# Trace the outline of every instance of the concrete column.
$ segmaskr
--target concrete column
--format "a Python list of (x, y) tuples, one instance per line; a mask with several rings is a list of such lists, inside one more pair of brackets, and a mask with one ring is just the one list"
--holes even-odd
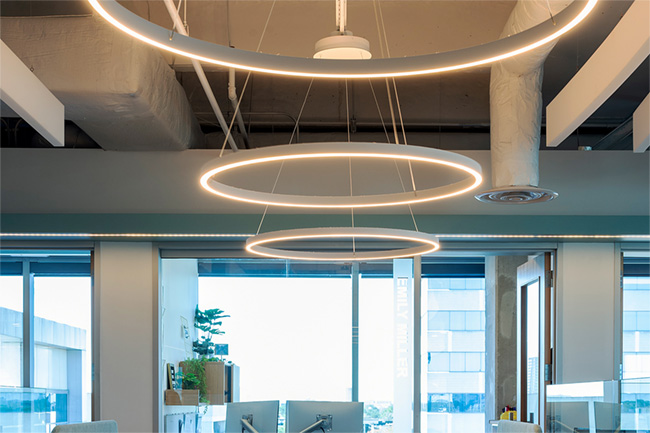
[(558, 250), (557, 304), (556, 361), (556, 379), (558, 384), (619, 379), (621, 346), (621, 256), (620, 249), (615, 243), (563, 243)]
[(516, 406), (517, 378), (517, 267), (527, 261), (527, 256), (486, 256), (485, 267), (486, 311), (486, 362), (485, 369), (486, 417), (486, 432), (493, 431), (487, 421), (498, 418), (502, 409), (505, 405)]
[(95, 404), (99, 406), (94, 415), (96, 419), (117, 420), (119, 431), (130, 432), (150, 432), (158, 430), (158, 403), (154, 397), (158, 388), (158, 347), (153, 335), (157, 335), (158, 280), (157, 251), (150, 242), (99, 242), (95, 248), (94, 269), (94, 365)]

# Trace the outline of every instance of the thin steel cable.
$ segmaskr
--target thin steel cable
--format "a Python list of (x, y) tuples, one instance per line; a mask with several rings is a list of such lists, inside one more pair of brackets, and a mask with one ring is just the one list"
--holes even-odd
[[(396, 104), (397, 105), (400, 122), (402, 132), (402, 136), (404, 141), (404, 145), (408, 145), (404, 125), (399, 99), (396, 83), (393, 77), (393, 87), (395, 92)], [(414, 194), (417, 195), (417, 190), (414, 178), (414, 172), (413, 174), (412, 164), (410, 160), (408, 160), (409, 171), (413, 190)]]
[[(350, 196), (353, 196), (352, 169), (351, 156), (350, 158), (349, 156), (349, 176), (350, 192)], [(351, 208), (351, 227), (353, 228), (355, 227), (354, 214), (354, 208)], [(352, 239), (353, 255), (357, 254), (356, 253), (356, 245), (355, 238), (353, 235)]]
[(288, 144), (291, 144), (293, 140), (295, 134), (298, 129), (300, 120), (304, 110), (304, 108), (314, 81), (314, 77), (311, 80), (300, 109), (299, 114), (296, 120), (293, 131)]
[(403, 141), (405, 145), (408, 145), (405, 130), (401, 107), (399, 99), (398, 92), (395, 79), (394, 80), (394, 76), (392, 79), (393, 87), (395, 94), (395, 99), (398, 113), (400, 122), (400, 125), (402, 133)]
[[(372, 3), (375, 5), (375, 12), (376, 24), (378, 29), (380, 41), (380, 46), (382, 49), (382, 56), (384, 55), (383, 48), (381, 41), (383, 37), (387, 57), (390, 57), (390, 51), (388, 46), (388, 42), (385, 24), (383, 17), (383, 13), (381, 8), (381, 4), (376, 0)], [(404, 126), (396, 83), (393, 77), (393, 84), (400, 121), (404, 144), (407, 145), (407, 141)], [(400, 144), (397, 138), (397, 132), (392, 104), (391, 93), (388, 78), (386, 78), (386, 83), (393, 126), (394, 133), (396, 140), (396, 144)], [(414, 195), (417, 195), (417, 191), (411, 162), (409, 159), (408, 163), (412, 186)], [(408, 206), (416, 232), (419, 231), (414, 215), (411, 204), (409, 202)], [(404, 192), (406, 192), (405, 187), (397, 162), (395, 162), (396, 169)], [(381, 25), (380, 27), (379, 21), (381, 21)]]
[(230, 14), (230, 0), (226, 0), (226, 27), (227, 35), (228, 47), (232, 47), (231, 35)]
[[(345, 83), (345, 89), (346, 111), (346, 116), (347, 132), (348, 144), (351, 140), (350, 135), (350, 127), (349, 104), (348, 81), (346, 78)], [(352, 168), (351, 158), (350, 156), (348, 159), (349, 165), (349, 176), (350, 196), (353, 196)], [(350, 208), (351, 212), (351, 219), (352, 229), (355, 225), (354, 220), (354, 208)], [(356, 245), (354, 235), (352, 238), (353, 255), (357, 254), (356, 253)]]
[[(235, 108), (226, 136), (222, 145), (219, 157), (222, 157), (227, 143), (229, 138), (230, 138), (233, 126), (240, 108), (241, 103), (251, 75), (251, 71), (249, 71), (246, 78), (244, 85), (238, 99), (238, 103)], [(259, 52), (264, 37), (277, 0), (273, 0), (273, 2), (266, 20), (262, 33), (261, 33), (256, 52)]]
[[(184, 13), (183, 22), (185, 29), (188, 33), (189, 36), (189, 27), (187, 21), (187, 0), (185, 0), (184, 2), (183, 0)], [(180, 7), (180, 4), (179, 5)]]
[[(283, 169), (284, 163), (284, 161), (281, 161), (280, 169), (279, 169), (277, 174), (272, 188), (271, 193), (274, 193), (280, 176)], [(259, 234), (261, 228), (269, 207), (268, 203), (265, 207), (265, 210), (263, 214), (257, 230), (256, 234)]]
[(226, 145), (231, 135), (233, 126), (235, 122), (238, 113), (240, 109), (241, 102), (251, 76), (251, 71), (249, 71), (241, 91), (240, 96), (238, 99), (238, 102), (236, 106), (229, 125), (228, 130), (224, 139), (220, 153), (218, 157), (222, 157), (225, 150)]
[[(380, 51), (383, 58), (387, 57), (384, 45), (385, 31), (383, 33), (383, 38), (381, 28), (379, 15), (381, 14), (381, 9), (378, 5), (378, 0), (374, 0), (373, 5), (375, 14), (375, 18), (379, 41), (380, 43)], [(396, 144), (399, 144), (399, 137), (398, 137), (394, 111), (388, 78), (385, 79), (387, 91), (391, 119), (395, 141)]]
[(351, 141), (350, 132), (350, 125), (349, 104), (348, 83), (348, 81), (349, 80), (345, 79), (345, 91), (346, 111), (346, 117), (347, 137), (349, 143)]
[[(392, 79), (393, 87), (395, 94), (396, 102), (404, 144), (408, 146), (404, 125), (401, 108), (399, 100), (398, 91), (394, 77)], [(390, 51), (388, 46), (388, 42), (386, 30), (381, 4), (378, 3), (379, 19), (381, 22), (381, 29), (385, 43), (387, 56), (390, 57)], [(397, 131), (395, 123), (394, 115), (390, 93), (391, 93), (388, 78), (386, 78), (386, 84), (389, 95), (389, 102), (391, 109), (391, 113), (393, 124), (394, 132), (396, 139), (398, 145), (399, 143), (397, 140)], [(412, 186), (414, 194), (417, 195), (417, 190), (411, 162), (409, 159), (408, 163)]]
[(386, 136), (387, 142), (391, 143), (387, 129), (383, 117), (376, 95), (372, 82), (369, 78), (369, 82), (374, 101), (376, 105), (381, 123)]
[(548, 0), (546, 0), (547, 8), (551, 19), (554, 25), (556, 25), (555, 17), (554, 16), (550, 5), (550, 1)]
[[(386, 128), (381, 115), (381, 110), (373, 88), (372, 82), (370, 80), (370, 84), (376, 106), (380, 115), (380, 119), (382, 120), (382, 125), (384, 126), (384, 130), (388, 143), (390, 143), (390, 139)], [(406, 190), (400, 170), (398, 165), (397, 160), (393, 160), (403, 192), (406, 192)], [(419, 231), (410, 203), (409, 202), (408, 206), (413, 222), (416, 231)]]
[[(288, 143), (291, 144), (294, 137), (294, 134), (298, 126), (300, 120), (308, 97), (314, 80), (312, 77), (304, 99), (298, 116), (296, 120), (296, 125), (294, 126), (294, 130)], [(284, 161), (282, 161), (272, 189), (271, 193), (275, 192), (278, 181), (284, 166)], [(269, 207), (270, 206), (266, 204), (265, 209), (259, 224), (256, 234), (259, 234), (260, 231)]]
[(373, 6), (375, 14), (375, 18), (378, 35), (380, 46), (380, 51), (383, 59), (386, 57), (384, 49), (383, 40), (381, 34), (377, 4), (378, 0), (374, 0), (373, 2)]

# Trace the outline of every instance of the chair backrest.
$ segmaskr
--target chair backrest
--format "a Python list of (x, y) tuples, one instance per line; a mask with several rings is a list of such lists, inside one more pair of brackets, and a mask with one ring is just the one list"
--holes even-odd
[(542, 433), (541, 427), (535, 424), (506, 420), (499, 420), (497, 427), (497, 433)]
[(71, 424), (63, 424), (55, 426), (51, 433), (118, 433), (117, 422), (113, 420), (108, 420), (106, 421), (98, 421), (85, 423)]

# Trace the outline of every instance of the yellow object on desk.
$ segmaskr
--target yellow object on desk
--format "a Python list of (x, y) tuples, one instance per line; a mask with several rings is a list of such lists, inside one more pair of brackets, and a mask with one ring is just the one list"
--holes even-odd
[(509, 410), (511, 411), (506, 411), (501, 414), (500, 417), (501, 420), (517, 420), (517, 412), (514, 410)]

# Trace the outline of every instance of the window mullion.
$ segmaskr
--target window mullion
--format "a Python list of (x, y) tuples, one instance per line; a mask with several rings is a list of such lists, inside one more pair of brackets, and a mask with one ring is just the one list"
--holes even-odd
[(29, 260), (23, 260), (22, 271), (23, 269), (23, 362), (23, 367), (22, 386), (25, 388), (34, 388), (34, 274), (31, 273)]
[(421, 429), (421, 352), (422, 343), (421, 338), (422, 332), (422, 310), (421, 306), (422, 302), (421, 289), (421, 256), (415, 256), (413, 259), (413, 329), (413, 396), (414, 407), (413, 414), (413, 429), (414, 433), (420, 433)]
[(351, 275), (352, 279), (352, 401), (354, 402), (359, 401), (359, 262), (353, 262)]

